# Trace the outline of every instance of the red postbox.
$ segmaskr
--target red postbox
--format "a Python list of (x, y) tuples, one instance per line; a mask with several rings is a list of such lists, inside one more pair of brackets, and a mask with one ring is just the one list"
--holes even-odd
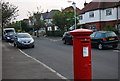
[(87, 79), (91, 80), (92, 76), (92, 72), (91, 57), (91, 45), (90, 34), (94, 33), (93, 32), (92, 30), (84, 29), (76, 29), (78, 30), (74, 30), (69, 33), (72, 35), (73, 35), (73, 50), (74, 56), (73, 54), (74, 58), (74, 79)]

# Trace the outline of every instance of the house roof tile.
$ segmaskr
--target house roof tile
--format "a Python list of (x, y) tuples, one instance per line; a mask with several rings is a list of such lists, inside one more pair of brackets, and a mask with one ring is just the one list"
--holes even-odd
[[(64, 11), (68, 11), (73, 10), (75, 9), (71, 6), (68, 7), (64, 9), (62, 10)], [(80, 9), (78, 8), (76, 8), (76, 13), (79, 14), (80, 13)]]
[(48, 19), (52, 19), (53, 16), (55, 12), (60, 11), (58, 10), (52, 10), (48, 13), (47, 18)]
[(60, 11), (58, 10), (51, 10), (50, 12), (42, 13), (43, 17), (43, 19), (52, 19), (52, 15), (53, 16), (55, 12)]
[(93, 2), (93, 1), (89, 3), (81, 10), (80, 14), (81, 12), (81, 14), (86, 12), (95, 10), (100, 9), (112, 8), (118, 6), (120, 6), (120, 2)]

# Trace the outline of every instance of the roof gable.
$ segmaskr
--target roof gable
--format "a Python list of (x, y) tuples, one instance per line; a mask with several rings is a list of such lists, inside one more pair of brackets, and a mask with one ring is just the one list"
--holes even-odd
[(43, 19), (52, 19), (52, 17), (55, 13), (56, 12), (60, 10), (51, 10), (50, 12), (42, 13)]
[[(67, 8), (63, 9), (63, 13), (65, 11), (72, 11), (70, 10), (74, 11), (74, 8), (72, 6), (68, 6), (70, 7), (65, 7)], [(76, 7), (76, 13), (79, 14), (80, 13), (80, 9)]]
[(47, 18), (48, 19), (52, 19), (52, 18), (55, 13), (56, 12), (60, 10), (52, 10), (48, 13)]
[(120, 2), (93, 2), (93, 1), (89, 3), (81, 10), (81, 14), (86, 12), (95, 10), (100, 9), (113, 8), (117, 6), (120, 6)]

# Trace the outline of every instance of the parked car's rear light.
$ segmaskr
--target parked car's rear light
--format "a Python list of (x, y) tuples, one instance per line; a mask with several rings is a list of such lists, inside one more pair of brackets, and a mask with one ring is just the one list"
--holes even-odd
[(101, 39), (104, 41), (107, 41), (107, 39), (105, 38)]
[(116, 40), (118, 40), (118, 37), (116, 37)]

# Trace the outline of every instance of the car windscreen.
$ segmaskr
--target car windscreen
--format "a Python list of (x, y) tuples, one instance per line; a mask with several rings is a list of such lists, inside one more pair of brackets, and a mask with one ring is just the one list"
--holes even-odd
[(5, 30), (6, 33), (13, 32), (15, 31), (13, 30)]
[(107, 37), (111, 37), (118, 36), (113, 32), (108, 32), (104, 35)]
[(17, 37), (20, 38), (30, 38), (32, 37), (28, 34), (18, 34)]
[(8, 33), (7, 36), (15, 36), (17, 34), (13, 33)]

